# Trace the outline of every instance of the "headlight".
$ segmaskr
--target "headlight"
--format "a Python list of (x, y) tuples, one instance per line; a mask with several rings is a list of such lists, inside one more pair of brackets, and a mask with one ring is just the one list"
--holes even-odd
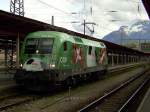
[(54, 68), (55, 66), (55, 64), (50, 64), (49, 66), (50, 68)]
[(23, 67), (23, 64), (20, 64), (20, 67)]
[(54, 68), (55, 66), (55, 64), (50, 65)]
[(39, 50), (36, 50), (36, 54), (40, 53), (39, 52)]

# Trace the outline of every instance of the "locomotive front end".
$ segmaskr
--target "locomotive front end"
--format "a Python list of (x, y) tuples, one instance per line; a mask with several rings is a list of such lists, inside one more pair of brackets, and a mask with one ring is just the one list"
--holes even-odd
[(43, 37), (38, 35), (38, 37), (34, 35), (27, 37), (23, 45), (21, 52), (20, 61), (21, 59), (21, 65), (20, 69), (18, 69), (14, 77), (17, 83), (17, 84), (22, 85), (28, 88), (35, 88), (33, 87), (40, 89), (47, 86), (51, 85), (55, 83), (55, 78), (56, 70), (55, 72), (56, 64), (56, 57), (54, 51), (54, 38), (50, 37), (46, 36), (48, 37), (43, 36)]

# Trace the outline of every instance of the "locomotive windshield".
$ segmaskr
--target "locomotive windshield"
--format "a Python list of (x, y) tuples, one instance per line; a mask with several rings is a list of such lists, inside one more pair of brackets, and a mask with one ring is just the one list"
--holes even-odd
[(28, 38), (25, 44), (25, 53), (28, 54), (33, 54), (37, 53), (42, 54), (48, 54), (52, 52), (53, 43), (53, 39), (47, 38), (41, 38), (43, 39), (37, 38), (30, 38), (29, 40)]

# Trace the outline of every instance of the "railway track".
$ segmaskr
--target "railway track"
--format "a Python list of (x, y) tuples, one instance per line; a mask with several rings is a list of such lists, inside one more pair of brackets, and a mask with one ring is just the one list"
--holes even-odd
[[(9, 96), (2, 99), (0, 99), (0, 111), (4, 111), (3, 110), (7, 112), (7, 109), (8, 111), (11, 107), (12, 108), (22, 105), (32, 102), (32, 101), (36, 101), (42, 99), (42, 98), (55, 97), (54, 95), (51, 95), (47, 94), (49, 95), (44, 95), (40, 96), (42, 95), (38, 96), (40, 95), (36, 96), (37, 95), (30, 96), (26, 95), (28, 96), (25, 96), (18, 94), (19, 95)], [(46, 108), (54, 105), (57, 104), (57, 103), (62, 101), (66, 101), (70, 100), (70, 97), (66, 93), (65, 91), (65, 95), (60, 96), (62, 97), (56, 97), (58, 98), (54, 101), (48, 104), (43, 105), (45, 106), (40, 107), (40, 110), (42, 110)], [(5, 101), (3, 103), (3, 100), (7, 100)]]
[[(138, 98), (142, 93), (144, 97), (144, 95), (145, 93), (148, 88), (147, 83), (149, 86), (148, 82), (149, 84), (150, 78), (149, 76), (138, 88), (131, 96), (121, 107), (118, 111), (119, 112), (128, 112), (126, 111), (130, 112), (131, 110), (131, 112), (136, 111), (139, 105), (139, 101), (137, 105), (137, 103), (133, 103), (136, 102), (136, 98), (137, 100)], [(135, 104), (136, 104), (136, 106), (132, 105)]]
[[(145, 81), (146, 75), (142, 75), (145, 73), (140, 73), (135, 77), (134, 77), (127, 81), (121, 84), (121, 85), (107, 93), (103, 96), (97, 99), (83, 108), (78, 111), (81, 112), (102, 112), (100, 111), (105, 112), (115, 112), (119, 110), (120, 112), (124, 112), (121, 110), (125, 110), (123, 109), (127, 108), (128, 102), (131, 102), (129, 101), (131, 100), (127, 100), (133, 93), (135, 94), (134, 91), (136, 91), (136, 87), (137, 89), (140, 84), (141, 84), (141, 89), (144, 84), (142, 83), (143, 81), (144, 79)], [(146, 81), (143, 82), (145, 83), (147, 82), (147, 78)], [(124, 104), (122, 103), (124, 102), (126, 102), (127, 103)], [(126, 99), (127, 101), (127, 102), (126, 101)]]
[[(0, 111), (10, 109), (8, 108), (13, 108), (13, 107), (28, 103), (29, 102), (34, 101), (40, 99), (44, 97), (50, 97), (49, 95), (47, 96), (27, 96), (29, 95), (25, 96), (27, 95), (13, 94), (15, 95), (10, 95), (3, 97), (5, 98), (0, 98)], [(53, 105), (54, 105), (59, 102), (67, 99), (68, 101), (68, 96), (64, 96), (60, 98), (57, 98), (59, 99), (55, 101), (49, 104), (48, 104), (41, 108), (41, 110), (42, 110)], [(121, 67), (124, 69), (119, 69), (119, 71), (130, 68), (131, 66), (131, 65), (127, 67)], [(134, 67), (133, 64), (132, 67)]]
[(28, 102), (36, 100), (40, 98), (41, 98), (41, 96), (33, 95), (29, 95), (31, 96), (27, 95), (15, 94), (17, 95), (12, 95), (4, 97), (0, 99), (0, 111), (5, 110), (12, 107), (27, 103)]
[(4, 100), (9, 99), (15, 97), (16, 97), (20, 94), (17, 93), (13, 93), (15, 94), (11, 94), (0, 97), (0, 102)]
[[(16, 108), (15, 107), (29, 103), (33, 101), (36, 101), (41, 99), (43, 98), (52, 97), (58, 92), (55, 92), (51, 94), (49, 94), (39, 93), (35, 95), (35, 94), (29, 91), (16, 91), (15, 93), (14, 91), (12, 95), (12, 93), (7, 95), (1, 96), (0, 99), (0, 111), (6, 111), (12, 108)], [(68, 98), (68, 95), (63, 95), (62, 97), (56, 98), (58, 99), (50, 104), (46, 104), (43, 108), (42, 106), (41, 110), (48, 107), (49, 106), (56, 104), (58, 102)], [(64, 91), (59, 91), (61, 92), (62, 92)], [(58, 91), (60, 90), (56, 90)]]

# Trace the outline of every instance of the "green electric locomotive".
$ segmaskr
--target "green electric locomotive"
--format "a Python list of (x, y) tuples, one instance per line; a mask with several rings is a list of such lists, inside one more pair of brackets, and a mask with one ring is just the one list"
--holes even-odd
[(107, 60), (106, 47), (104, 43), (86, 39), (77, 36), (73, 36), (65, 33), (53, 31), (37, 31), (39, 32), (35, 32), (31, 33), (26, 37), (21, 50), (20, 59), (20, 63), (21, 67), (17, 71), (14, 77), (17, 83), (17, 84), (22, 85), (28, 88), (33, 87), (42, 89), (40, 88), (56, 85), (63, 85), (61, 84), (71, 85), (75, 83), (79, 80), (85, 78), (83, 79), (89, 78), (100, 75), (100, 71), (105, 71), (107, 68)]

